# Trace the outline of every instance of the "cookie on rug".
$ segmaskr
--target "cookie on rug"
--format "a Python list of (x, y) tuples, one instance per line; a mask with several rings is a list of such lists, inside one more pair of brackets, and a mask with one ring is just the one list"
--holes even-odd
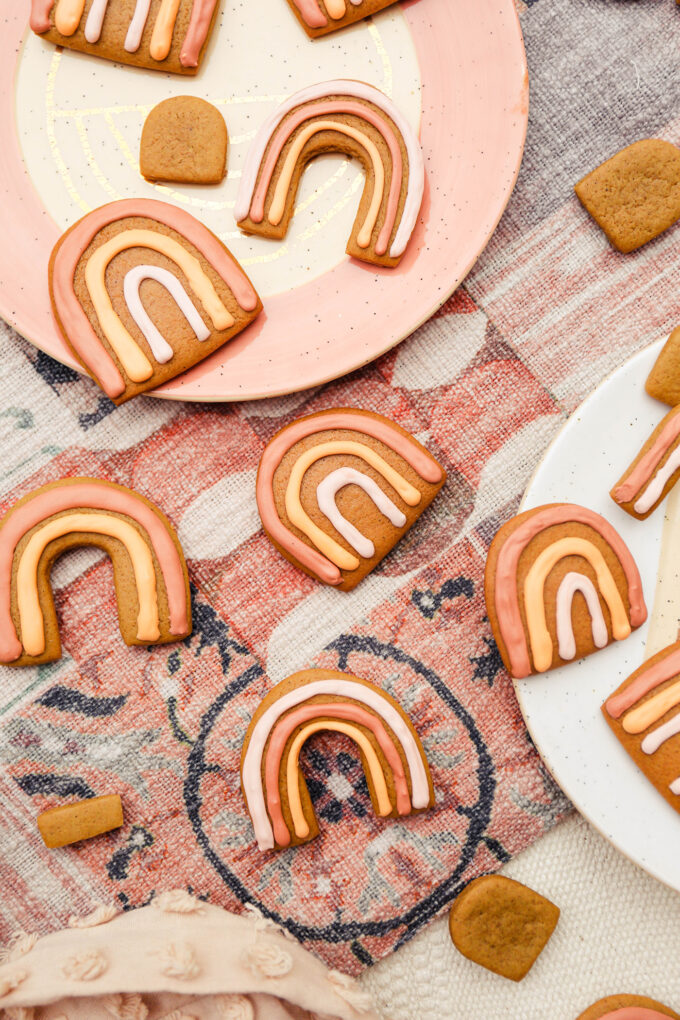
[(217, 0), (55, 0), (31, 0), (30, 28), (37, 34), (59, 46), (130, 65), (193, 76), (200, 66), (214, 22), (217, 9)]
[(165, 203), (146, 199), (125, 199), (103, 206), (86, 215), (62, 235), (53, 250), (49, 268), (49, 284), (54, 315), (62, 335), (83, 367), (117, 405), (173, 378), (198, 363), (246, 328), (263, 308), (251, 282), (226, 247), (206, 227), (187, 212)]
[(46, 847), (51, 848), (58, 848), (95, 837), (121, 827), (124, 822), (122, 805), (119, 795), (106, 795), (83, 800), (73, 804), (64, 805), (44, 811), (37, 817), (37, 825)]
[(147, 645), (179, 641), (191, 634), (191, 607), (188, 575), (181, 547), (169, 521), (153, 503), (126, 487), (94, 478), (76, 477), (52, 482), (22, 497), (0, 521), (0, 663), (13, 666), (36, 665), (60, 659), (61, 649), (58, 624), (49, 575), (54, 561), (66, 550), (82, 546), (95, 546), (106, 552), (112, 560), (121, 634), (127, 645)]
[(400, 263), (416, 225), (424, 193), (424, 161), (417, 133), (391, 100), (376, 88), (358, 81), (334, 80), (306, 88), (285, 101), (264, 123), (250, 147), (242, 175), (234, 213), (239, 226), (246, 233), (279, 240), (285, 237), (294, 213), (298, 186), (307, 163), (318, 155), (335, 152), (358, 158), (367, 173), (357, 215), (346, 250), (350, 256), (374, 265), (393, 267)]
[(577, 1020), (670, 1020), (680, 1020), (680, 1016), (670, 1008), (646, 996), (620, 994), (606, 997), (593, 1004), (580, 1014)]
[(624, 681), (602, 706), (604, 717), (617, 738), (644, 774), (673, 808), (680, 813), (680, 694), (680, 641), (663, 649), (648, 660)]
[(548, 504), (519, 514), (501, 527), (491, 543), (486, 563), (485, 590), (487, 610), (493, 633), (505, 666), (515, 679), (543, 672), (595, 652), (616, 640), (624, 639), (648, 618), (640, 576), (632, 555), (615, 529), (600, 515), (577, 504)]
[(628, 513), (639, 520), (645, 519), (657, 508), (680, 478), (680, 407), (677, 407), (666, 415), (643, 446), (630, 466), (611, 490), (612, 499)]
[(587, 211), (603, 230), (613, 247), (624, 253), (632, 252), (665, 231), (680, 218), (680, 150), (669, 142), (659, 139), (643, 139), (626, 147), (585, 176), (575, 187), (576, 194)]
[(317, 732), (335, 731), (351, 738), (360, 755), (375, 814), (380, 818), (398, 818), (434, 805), (434, 793), (428, 765), (421, 742), (411, 722), (394, 698), (375, 685), (350, 674), (324, 669), (310, 669), (292, 675), (272, 689), (258, 707), (250, 723), (243, 745), (241, 768), (242, 789), (260, 850), (279, 849), (303, 844), (315, 838), (319, 831), (313, 806), (299, 762), (300, 753), (306, 741)]
[(657, 358), (653, 367), (647, 379), (645, 387), (649, 395), (672, 407), (680, 404), (680, 327), (677, 327), (670, 335)]
[(276, 548), (291, 562), (313, 577), (346, 592), (352, 590), (389, 552), (432, 502), (446, 480), (446, 472), (430, 453), (407, 432), (389, 419), (371, 412), (340, 407), (300, 418), (278, 432), (268, 443), (261, 457), (257, 478), (257, 503), (264, 530)]
[(552, 902), (524, 885), (501, 875), (485, 875), (471, 881), (453, 903), (449, 916), (449, 928), (452, 941), (462, 955), (490, 971), (517, 982), (525, 977), (548, 942), (558, 922), (560, 911)]
[(290, 6), (304, 29), (311, 38), (322, 36), (357, 22), (390, 6), (396, 0), (287, 0)]
[(147, 180), (191, 184), (215, 184), (223, 181), (226, 171), (228, 136), (224, 118), (216, 107), (200, 98), (191, 96), (176, 96), (165, 100), (154, 107), (146, 118), (142, 132), (140, 150), (140, 171)]

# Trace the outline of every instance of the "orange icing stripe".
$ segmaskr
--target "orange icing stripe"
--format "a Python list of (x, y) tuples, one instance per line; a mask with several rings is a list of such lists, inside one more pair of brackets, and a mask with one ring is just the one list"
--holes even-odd
[(59, 0), (55, 13), (54, 18), (55, 27), (60, 34), (64, 36), (72, 36), (78, 28), (82, 17), (85, 5), (85, 0)]
[(614, 718), (618, 718), (637, 701), (656, 687), (680, 673), (680, 644), (675, 644), (668, 649), (668, 654), (652, 665), (641, 671), (631, 683), (621, 692), (610, 697), (605, 704), (608, 714)]
[(611, 572), (601, 552), (592, 542), (576, 537), (567, 537), (552, 543), (536, 558), (525, 579), (524, 598), (527, 626), (534, 665), (539, 673), (550, 668), (553, 655), (553, 645), (546, 621), (544, 594), (545, 583), (549, 573), (560, 560), (572, 555), (584, 557), (595, 570), (600, 590), (610, 610), (613, 636), (618, 641), (630, 635), (631, 629), (626, 610)]
[(150, 54), (153, 59), (159, 61), (166, 59), (171, 49), (173, 33), (181, 0), (162, 0), (154, 27), (150, 44)]
[(640, 733), (656, 722), (672, 708), (680, 703), (680, 681), (661, 691), (642, 704), (625, 715), (622, 722), (622, 727), (627, 733), (636, 734)]

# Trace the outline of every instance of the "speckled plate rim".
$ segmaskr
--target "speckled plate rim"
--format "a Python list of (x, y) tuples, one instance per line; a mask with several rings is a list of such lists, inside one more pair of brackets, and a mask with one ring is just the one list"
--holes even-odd
[[(528, 116), (528, 75), (521, 31), (513, 0), (487, 0), (481, 5), (464, 0), (408, 0), (402, 5), (421, 69), (423, 102), (421, 136), (426, 158), (427, 186), (419, 223), (403, 261), (396, 270), (377, 269), (346, 258), (332, 270), (294, 290), (268, 299), (263, 314), (239, 337), (178, 378), (147, 395), (169, 399), (212, 402), (267, 398), (308, 389), (353, 371), (394, 347), (434, 314), (467, 275), (488, 242), (512, 193), (522, 159)], [(0, 252), (0, 313), (18, 332), (55, 359), (80, 370), (52, 320), (46, 276), (36, 287), (36, 274), (42, 274), (59, 231), (35, 191), (23, 161), (15, 124), (14, 80), (27, 24), (27, 5), (19, 4), (5, 14), (0, 46), (0, 123), (6, 144), (0, 147), (0, 211), (9, 243)]]

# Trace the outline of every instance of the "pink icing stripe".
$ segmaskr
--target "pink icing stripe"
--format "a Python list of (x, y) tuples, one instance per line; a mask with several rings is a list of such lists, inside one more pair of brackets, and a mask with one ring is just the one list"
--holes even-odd
[(610, 717), (617, 719), (629, 708), (645, 695), (655, 688), (680, 673), (680, 643), (670, 646), (669, 654), (639, 674), (633, 682), (621, 692), (610, 697), (604, 705)]
[(524, 678), (532, 672), (525, 632), (521, 617), (517, 587), (517, 568), (522, 552), (534, 537), (551, 526), (572, 522), (585, 524), (596, 530), (609, 545), (619, 560), (627, 578), (631, 627), (640, 626), (647, 617), (640, 576), (630, 551), (616, 531), (603, 517), (588, 509), (574, 504), (556, 504), (533, 511), (506, 539), (498, 555), (495, 583), (495, 606), (500, 632), (508, 654), (512, 675), (516, 678)]
[(196, 67), (201, 49), (207, 37), (217, 0), (194, 0), (192, 7), (188, 29), (180, 53), (180, 64), (185, 67)]
[(9, 512), (0, 529), (0, 662), (11, 662), (20, 657), (22, 650), (11, 615), (11, 590), (13, 559), (17, 545), (26, 533), (45, 519), (64, 510), (83, 508), (110, 511), (126, 515), (135, 521), (147, 532), (159, 562), (167, 594), (171, 633), (184, 636), (188, 629), (187, 598), (186, 582), (181, 557), (167, 528), (151, 507), (130, 492), (95, 479), (76, 479), (61, 486), (44, 491), (38, 490), (31, 499)]
[(617, 503), (628, 503), (636, 495), (652, 476), (669, 447), (680, 437), (680, 406), (671, 411), (666, 417), (654, 442), (614, 492), (614, 497)]
[(662, 1013), (655, 1009), (650, 1009), (646, 1007), (633, 1006), (629, 1006), (606, 1013), (599, 1020), (669, 1020), (670, 1014), (666, 1013)]
[(325, 27), (328, 22), (316, 0), (294, 0), (295, 5), (300, 13), (303, 19), (308, 26), (314, 28), (318, 28)]
[(397, 806), (400, 815), (408, 815), (412, 809), (406, 777), (401, 758), (382, 721), (359, 704), (325, 703), (316, 703), (298, 708), (282, 718), (273, 729), (265, 759), (265, 779), (267, 806), (277, 844), (284, 847), (290, 844), (290, 834), (282, 812), (279, 784), (282, 755), (288, 740), (295, 729), (302, 723), (325, 716), (357, 722), (372, 731), (389, 765), (394, 777)]
[(310, 435), (332, 429), (347, 429), (368, 435), (382, 442), (402, 457), (425, 481), (435, 484), (442, 479), (442, 470), (437, 462), (411, 438), (398, 432), (393, 423), (351, 410), (339, 410), (300, 419), (284, 429), (272, 439), (263, 452), (257, 476), (256, 497), (262, 523), (269, 535), (301, 564), (326, 583), (337, 586), (343, 580), (340, 570), (323, 555), (310, 547), (288, 530), (278, 516), (273, 493), (273, 476), (286, 452), (298, 441)]
[(31, 0), (30, 28), (35, 32), (40, 34), (49, 30), (51, 26), (50, 14), (54, 5), (55, 0)]
[(381, 230), (376, 247), (376, 253), (381, 256), (386, 252), (396, 219), (401, 192), (403, 165), (401, 150), (396, 136), (386, 119), (368, 106), (347, 100), (304, 104), (282, 123), (272, 140), (261, 170), (261, 174), (251, 202), (250, 218), (256, 223), (263, 222), (266, 197), (277, 162), (288, 139), (301, 124), (318, 116), (346, 113), (358, 116), (374, 126), (384, 138), (388, 146), (392, 162), (392, 174), (385, 222)]
[(109, 224), (126, 217), (139, 216), (150, 218), (171, 228), (191, 242), (212, 266), (230, 288), (240, 307), (246, 311), (253, 311), (257, 305), (258, 298), (246, 276), (219, 241), (197, 220), (189, 213), (162, 202), (146, 199), (124, 199), (101, 207), (88, 214), (63, 236), (54, 259), (52, 273), (52, 289), (56, 311), (71, 345), (81, 360), (98, 381), (109, 397), (114, 398), (121, 395), (125, 389), (123, 377), (94, 330), (74, 291), (73, 283), (75, 271), (82, 254), (99, 231)]

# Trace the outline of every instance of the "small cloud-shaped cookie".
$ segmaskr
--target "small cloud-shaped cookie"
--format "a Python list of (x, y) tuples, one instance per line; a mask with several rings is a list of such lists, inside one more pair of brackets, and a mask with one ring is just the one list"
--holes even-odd
[(597, 1001), (580, 1014), (577, 1020), (680, 1020), (680, 1016), (673, 1010), (657, 1001), (645, 996), (624, 994), (618, 994), (609, 996)]
[(146, 180), (195, 184), (212, 184), (221, 182), (225, 176), (228, 139), (226, 124), (218, 109), (201, 98), (189, 96), (176, 96), (165, 100), (154, 107), (149, 114), (143, 127), (140, 150), (140, 170)]

